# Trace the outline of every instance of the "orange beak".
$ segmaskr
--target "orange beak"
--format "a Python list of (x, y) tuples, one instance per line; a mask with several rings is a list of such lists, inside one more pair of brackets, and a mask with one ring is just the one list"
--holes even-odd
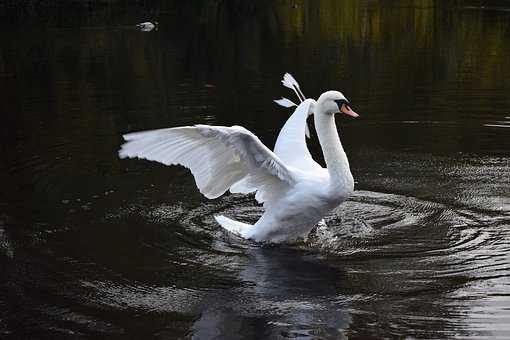
[(346, 114), (353, 117), (359, 117), (359, 115), (350, 108), (347, 104), (343, 104), (341, 108), (341, 111)]

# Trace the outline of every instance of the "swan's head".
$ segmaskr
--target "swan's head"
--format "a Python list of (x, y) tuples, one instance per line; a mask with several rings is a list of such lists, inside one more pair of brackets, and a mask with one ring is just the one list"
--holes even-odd
[(317, 103), (321, 108), (323, 113), (329, 114), (333, 114), (341, 112), (353, 117), (358, 117), (359, 115), (350, 108), (350, 104), (346, 97), (342, 93), (338, 91), (327, 91), (320, 96)]

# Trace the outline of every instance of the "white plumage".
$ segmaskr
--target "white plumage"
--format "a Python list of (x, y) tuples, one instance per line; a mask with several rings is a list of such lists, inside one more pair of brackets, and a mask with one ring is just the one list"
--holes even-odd
[(278, 104), (280, 104), (279, 105), (287, 108), (297, 106), (297, 104), (296, 104), (290, 100), (286, 98), (282, 97), (281, 99), (275, 100), (273, 101)]
[(126, 141), (119, 152), (120, 158), (135, 157), (157, 161), (166, 165), (182, 165), (190, 169), (195, 179), (198, 188), (203, 195), (211, 199), (219, 197), (236, 184), (231, 192), (247, 193), (258, 190), (257, 197), (260, 203), (266, 200), (267, 192), (271, 187), (292, 185), (295, 181), (292, 175), (275, 154), (262, 144), (258, 138), (245, 128), (238, 126), (226, 127), (202, 125), (197, 125), (193, 127), (180, 127), (132, 133), (123, 136)]
[[(352, 193), (354, 183), (346, 156), (337, 133), (333, 113), (340, 111), (352, 115), (356, 115), (349, 107), (345, 98), (339, 91), (327, 91), (316, 101), (307, 98), (300, 104), (281, 130), (273, 153), (253, 133), (240, 126), (229, 127), (200, 125), (131, 133), (124, 135), (125, 142), (118, 153), (121, 158), (134, 157), (157, 161), (166, 165), (182, 165), (190, 169), (201, 193), (208, 198), (217, 198), (229, 190), (234, 193), (255, 193), (257, 201), (264, 204), (265, 212), (255, 225), (250, 225), (221, 216), (215, 216), (218, 223), (231, 232), (248, 239), (273, 242), (291, 241), (307, 234), (324, 215), (343, 201)], [(306, 119), (314, 111), (315, 124), (328, 168), (323, 168), (313, 160), (306, 145), (305, 135)]]
[(282, 83), (285, 87), (293, 89), (301, 102), (305, 100), (306, 98), (302, 92), (301, 93), (300, 87), (298, 83), (292, 75), (288, 73), (285, 73)]
[(307, 99), (299, 105), (294, 112), (281, 129), (275, 144), (274, 152), (278, 155), (285, 164), (298, 168), (305, 171), (314, 171), (322, 168), (319, 164), (314, 161), (306, 145), (305, 135), (309, 136), (307, 121), (307, 119), (315, 102), (313, 99)]
[[(292, 75), (286, 72), (281, 82), (284, 86), (293, 90), (301, 103), (306, 99), (305, 95), (302, 92), (298, 83)], [(282, 98), (278, 100), (273, 101), (283, 107), (292, 107), (298, 105), (286, 98), (282, 97)], [(305, 132), (306, 137), (310, 138), (311, 136), (309, 128), (307, 122), (306, 124), (306, 119), (309, 115), (306, 115), (304, 124)]]

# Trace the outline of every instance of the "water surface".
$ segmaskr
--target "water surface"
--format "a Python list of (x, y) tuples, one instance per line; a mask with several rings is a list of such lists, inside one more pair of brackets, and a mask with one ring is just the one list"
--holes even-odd
[[(0, 176), (0, 338), (153, 338), (157, 339), (322, 338), (378, 339), (383, 338), (506, 338), (510, 337), (510, 16), (507, 1), (349, 1), (207, 2), (193, 1), (131, 6), (106, 5), (97, 9), (25, 12), (7, 17), (0, 32), (1, 149)], [(295, 74), (307, 96), (314, 97), (331, 88), (343, 91), (361, 118), (337, 117), (341, 138), (348, 154), (357, 189), (352, 198), (325, 218), (327, 226), (316, 229), (307, 241), (288, 246), (260, 247), (228, 235), (213, 221), (214, 214), (224, 214), (252, 224), (263, 211), (250, 196), (227, 195), (213, 201), (201, 197), (188, 170), (137, 160), (118, 160), (117, 153), (123, 132), (193, 124), (242, 125), (255, 133), (271, 147), (290, 112), (273, 104), (272, 99), (292, 95), (279, 84), (285, 71)], [(157, 31), (139, 33), (132, 24), (150, 19), (161, 22)], [(316, 138), (309, 144), (315, 159), (323, 162)]]

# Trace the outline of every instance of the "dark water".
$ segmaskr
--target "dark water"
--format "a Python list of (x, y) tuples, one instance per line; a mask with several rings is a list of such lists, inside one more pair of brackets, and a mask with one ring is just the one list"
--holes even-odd
[[(60, 11), (56, 9), (8, 16), (0, 31), (1, 154), (0, 169), (0, 338), (132, 338), (157, 339), (348, 338), (353, 339), (414, 338), (510, 338), (510, 4), (505, 1), (282, 1), (274, 2), (180, 1), (127, 6), (109, 5), (96, 9)], [(272, 104), (274, 98), (291, 95), (279, 85), (285, 71), (293, 72), (307, 95), (315, 97), (329, 88), (343, 91), (361, 115), (360, 119), (337, 118), (356, 182), (356, 194), (327, 218), (327, 228), (321, 227), (305, 243), (284, 247), (259, 247), (228, 236), (212, 219), (218, 212), (245, 221), (255, 221), (262, 211), (253, 198), (229, 195), (210, 201), (200, 196), (188, 171), (139, 160), (118, 160), (117, 153), (123, 132), (200, 123), (246, 126), (271, 147), (289, 111)], [(161, 22), (158, 31), (138, 32), (131, 25), (149, 19)], [(312, 142), (313, 155), (322, 159), (317, 142)]]

